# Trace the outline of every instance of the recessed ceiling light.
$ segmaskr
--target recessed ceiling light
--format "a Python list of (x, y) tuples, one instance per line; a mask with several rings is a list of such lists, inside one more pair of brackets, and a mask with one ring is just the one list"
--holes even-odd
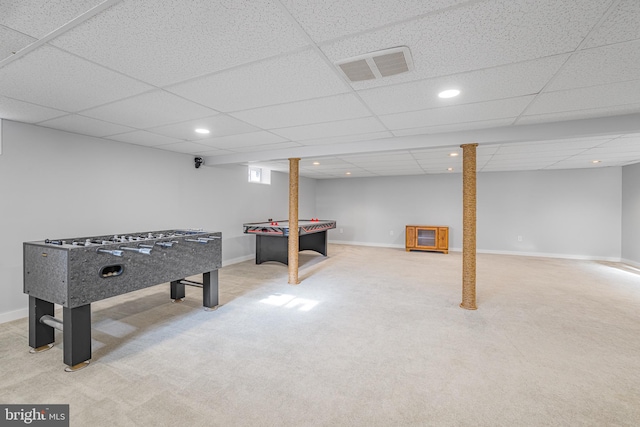
[(453, 169), (454, 168), (450, 167), (446, 170), (451, 171), (453, 171)]
[(595, 164), (602, 162), (599, 160), (593, 160), (592, 163)]
[(320, 162), (315, 161), (314, 163), (313, 161), (313, 165), (320, 165)]
[(351, 175), (351, 172), (346, 172), (346, 175)]
[(195, 129), (195, 132), (201, 134), (208, 134), (211, 132), (207, 129), (202, 128), (199, 128)]
[(450, 157), (454, 157), (459, 155), (459, 153), (455, 152), (453, 152), (449, 154)]
[(454, 89), (448, 89), (450, 90), (445, 90), (439, 93), (438, 96), (438, 97), (443, 98), (451, 98), (459, 95), (460, 94), (460, 90)]

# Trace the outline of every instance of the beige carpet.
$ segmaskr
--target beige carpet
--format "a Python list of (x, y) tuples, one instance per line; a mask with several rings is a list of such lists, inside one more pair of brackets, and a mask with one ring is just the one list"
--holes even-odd
[(220, 271), (221, 308), (208, 312), (201, 309), (201, 290), (188, 287), (185, 303), (170, 303), (167, 284), (93, 304), (93, 359), (89, 367), (74, 373), (63, 372), (61, 334), (54, 349), (34, 356), (28, 353), (26, 319), (0, 325), (0, 403), (70, 403), (71, 426), (635, 426), (640, 425), (640, 273), (621, 264), (478, 254), (478, 311), (461, 310), (461, 255), (413, 252), (396, 249), (330, 245), (328, 258), (301, 253), (301, 285), (287, 285), (287, 268), (274, 262), (257, 266), (251, 261), (225, 267)]

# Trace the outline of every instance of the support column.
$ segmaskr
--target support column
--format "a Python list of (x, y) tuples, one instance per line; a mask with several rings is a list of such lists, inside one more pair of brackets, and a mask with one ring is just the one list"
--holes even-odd
[(463, 249), (462, 253), (463, 261), (463, 273), (462, 302), (459, 306), (465, 309), (472, 310), (477, 309), (476, 302), (476, 148), (478, 144), (462, 144), (463, 154)]
[(294, 285), (300, 283), (298, 277), (299, 255), (299, 239), (298, 216), (298, 198), (299, 176), (299, 158), (289, 158), (289, 222), (288, 253), (288, 283)]

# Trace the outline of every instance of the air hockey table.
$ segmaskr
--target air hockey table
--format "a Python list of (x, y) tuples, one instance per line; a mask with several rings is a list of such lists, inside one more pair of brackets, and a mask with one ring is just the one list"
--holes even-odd
[[(252, 234), (256, 236), (256, 264), (261, 264), (268, 261), (275, 261), (288, 265), (289, 220), (280, 220), (276, 221), (270, 220), (266, 222), (248, 223), (243, 224), (245, 234)], [(336, 228), (336, 221), (332, 220), (321, 220), (317, 219), (305, 220), (298, 220), (299, 244), (299, 251), (310, 250), (317, 252), (325, 256), (327, 255), (327, 230)]]

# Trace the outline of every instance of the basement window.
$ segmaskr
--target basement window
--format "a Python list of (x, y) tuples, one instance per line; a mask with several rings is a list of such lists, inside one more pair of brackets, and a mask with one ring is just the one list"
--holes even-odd
[(271, 170), (269, 169), (258, 167), (248, 166), (248, 181), (251, 183), (258, 183), (270, 185), (270, 174)]

